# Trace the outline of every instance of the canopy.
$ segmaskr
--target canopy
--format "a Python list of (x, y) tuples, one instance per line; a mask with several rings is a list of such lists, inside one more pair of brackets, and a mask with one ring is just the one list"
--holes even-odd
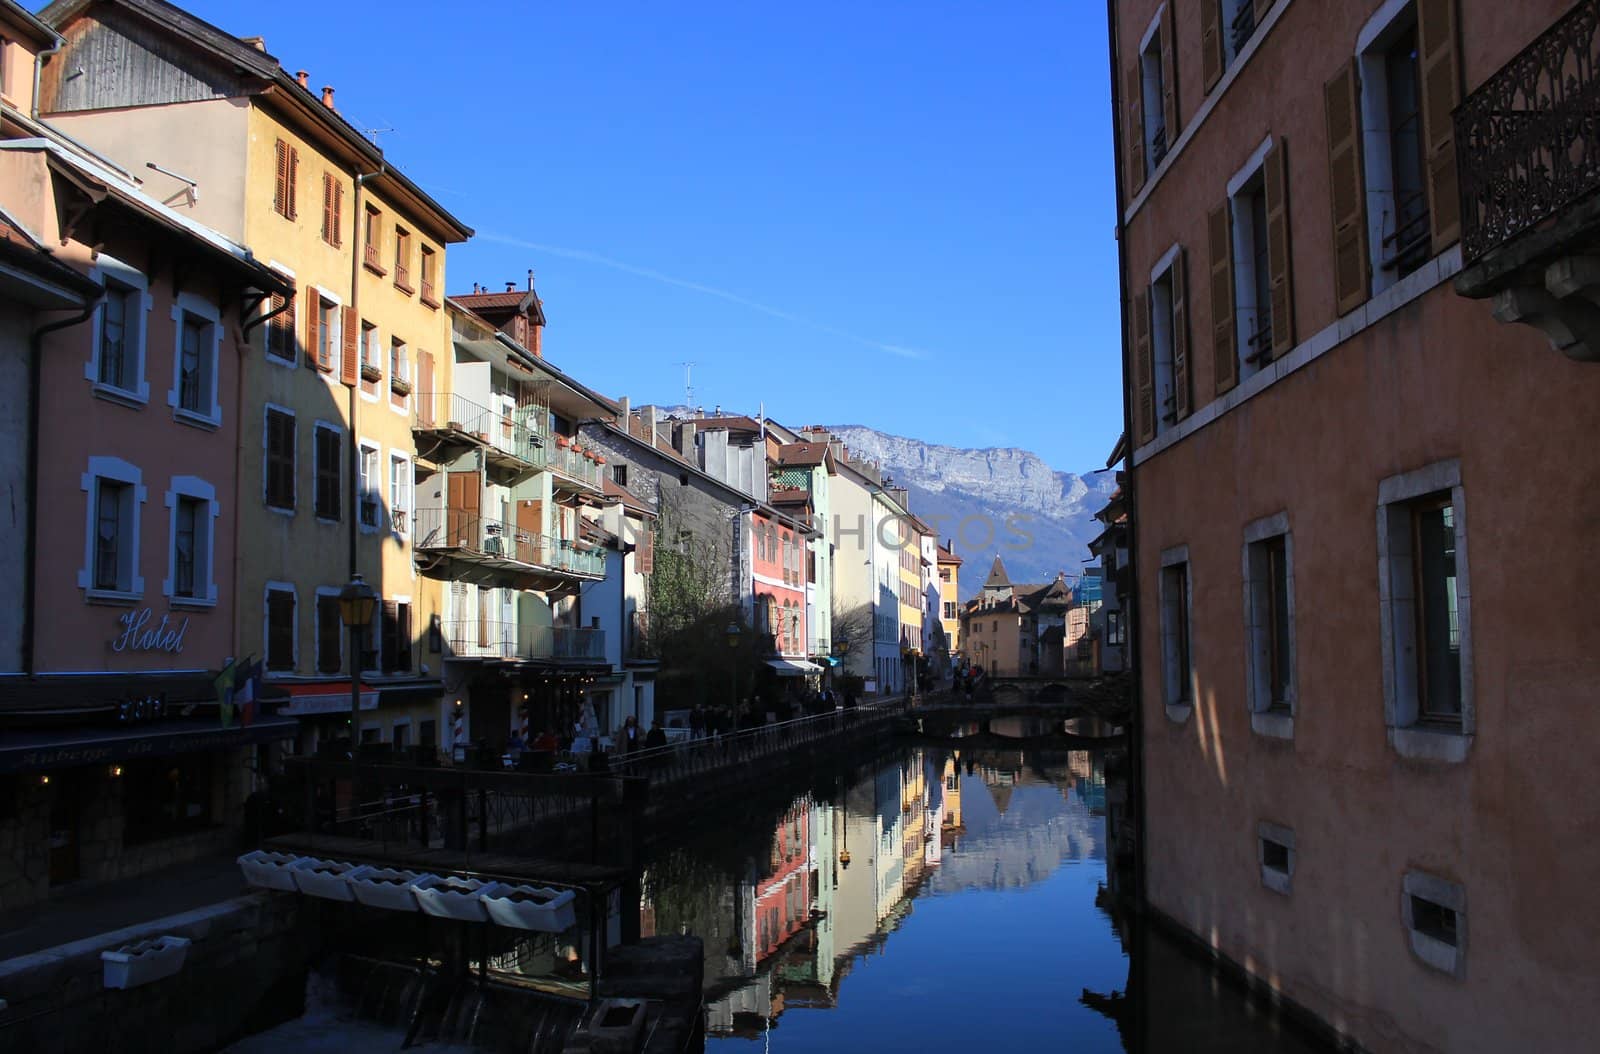
[(778, 658), (767, 660), (767, 664), (776, 671), (777, 675), (781, 677), (798, 677), (822, 672), (822, 668), (816, 664), (806, 660), (797, 660)]

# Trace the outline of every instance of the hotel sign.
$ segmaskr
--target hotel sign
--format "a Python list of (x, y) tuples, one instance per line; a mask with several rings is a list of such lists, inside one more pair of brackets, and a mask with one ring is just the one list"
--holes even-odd
[(152, 608), (147, 607), (129, 611), (119, 616), (118, 620), (122, 627), (121, 632), (110, 641), (112, 650), (116, 652), (161, 652), (178, 655), (183, 649), (184, 638), (189, 622), (188, 616), (175, 624), (170, 613), (162, 615), (159, 622), (155, 622)]

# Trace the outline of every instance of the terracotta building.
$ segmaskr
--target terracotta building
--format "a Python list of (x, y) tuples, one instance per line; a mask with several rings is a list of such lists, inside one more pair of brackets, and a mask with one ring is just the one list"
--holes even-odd
[(1067, 618), (1074, 594), (1063, 573), (1050, 583), (1011, 583), (1001, 558), (997, 555), (980, 594), (961, 608), (959, 637), (968, 660), (997, 677), (1049, 676), (1062, 674)]
[(1145, 884), (1150, 907), (1340, 1033), (1371, 1050), (1588, 1050), (1597, 1021), (1593, 966), (1600, 916), (1585, 908), (1600, 849), (1580, 836), (1600, 819), (1589, 743), (1600, 730), (1593, 459), (1586, 456), (1600, 383), (1591, 343), (1596, 170), (1593, 120), (1600, 4), (1562, 0), (1360, 0), (1116, 1), (1111, 4), (1132, 532), (1142, 735)]

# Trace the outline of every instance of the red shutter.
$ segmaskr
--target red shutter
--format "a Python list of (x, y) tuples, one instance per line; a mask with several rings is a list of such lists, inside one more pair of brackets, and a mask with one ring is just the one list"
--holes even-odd
[(1173, 378), (1175, 393), (1175, 415), (1180, 420), (1189, 415), (1191, 409), (1189, 365), (1185, 252), (1180, 249), (1172, 265), (1170, 281), (1172, 304), (1171, 324), (1172, 328), (1171, 344), (1173, 363)]
[(1144, 139), (1142, 81), (1139, 62), (1137, 57), (1127, 70), (1126, 77), (1127, 92), (1124, 102), (1127, 112), (1127, 141), (1126, 155), (1128, 167), (1128, 194), (1130, 198), (1138, 194), (1143, 187), (1146, 179), (1146, 169)]
[(414, 397), (416, 401), (417, 422), (425, 426), (431, 426), (434, 422), (434, 366), (431, 352), (419, 350), (417, 354), (417, 373)]
[(276, 173), (274, 199), (274, 209), (282, 215), (289, 216), (289, 146), (279, 138), (275, 143), (275, 161)]
[(1210, 298), (1215, 384), (1216, 395), (1220, 395), (1229, 390), (1237, 383), (1237, 354), (1234, 318), (1234, 292), (1230, 216), (1227, 202), (1208, 213), (1208, 242), (1210, 273)]
[(360, 336), (359, 323), (354, 308), (345, 305), (341, 310), (342, 341), (341, 382), (350, 386), (357, 385), (359, 378), (359, 365), (358, 356)]
[(1149, 441), (1155, 434), (1155, 408), (1154, 404), (1152, 347), (1149, 308), (1150, 298), (1146, 289), (1141, 289), (1133, 294), (1131, 320), (1136, 396), (1136, 439), (1141, 444)]
[(334, 181), (331, 173), (324, 173), (323, 190), (322, 238), (329, 244), (333, 244), (333, 193)]
[(1356, 62), (1353, 58), (1324, 87), (1325, 121), (1328, 136), (1330, 197), (1332, 209), (1334, 261), (1333, 277), (1337, 312), (1342, 315), (1356, 308), (1368, 298), (1370, 286), (1370, 266), (1358, 103), (1359, 77)]
[(640, 575), (649, 575), (653, 573), (655, 539), (653, 525), (647, 522), (643, 526), (638, 544), (636, 559), (636, 569)]
[(320, 368), (322, 364), (320, 355), (321, 339), (319, 330), (320, 320), (320, 295), (315, 286), (307, 286), (305, 290), (304, 310), (305, 314), (305, 357), (308, 365)]
[(1159, 26), (1160, 55), (1162, 68), (1163, 113), (1165, 128), (1165, 143), (1169, 152), (1177, 140), (1180, 130), (1177, 89), (1176, 54), (1172, 10), (1170, 4), (1162, 8)]
[(1274, 142), (1264, 161), (1263, 172), (1270, 286), (1269, 290), (1272, 333), (1271, 354), (1276, 357), (1290, 351), (1294, 345), (1294, 326), (1292, 269), (1292, 254), (1287, 197), (1287, 164), (1285, 143), (1281, 139)]
[(331, 242), (334, 247), (342, 247), (342, 208), (343, 186), (337, 177), (333, 177), (332, 233)]
[(1201, 5), (1201, 53), (1203, 90), (1208, 94), (1222, 77), (1225, 59), (1223, 34), (1226, 30), (1221, 21), (1221, 4), (1215, 0), (1205, 0)]
[(1452, 113), (1459, 99), (1461, 75), (1457, 42), (1458, 22), (1456, 0), (1419, 0), (1417, 5), (1419, 62), (1422, 86), (1421, 104), (1427, 161), (1427, 180), (1432, 237), (1432, 251), (1436, 254), (1460, 238), (1460, 207), (1454, 143)]
[(293, 221), (297, 216), (297, 186), (298, 152), (294, 146), (288, 146), (288, 153), (286, 203), (285, 216)]

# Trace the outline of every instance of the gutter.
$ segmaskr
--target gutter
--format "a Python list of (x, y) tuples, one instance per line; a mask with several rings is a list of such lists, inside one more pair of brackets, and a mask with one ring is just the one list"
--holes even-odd
[[(348, 427), (350, 478), (349, 488), (350, 502), (348, 549), (349, 573), (352, 579), (359, 573), (360, 496), (359, 487), (360, 447), (357, 415), (359, 405), (358, 392), (360, 381), (358, 365), (356, 382), (348, 390)], [(365, 243), (361, 234), (364, 212), (362, 199), (366, 182), (384, 172), (387, 163), (379, 159), (376, 172), (355, 174), (352, 211), (350, 315), (357, 328), (356, 336), (358, 364), (364, 353), (361, 343), (359, 302), (360, 276), (365, 254)], [(381, 573), (374, 587), (381, 601), (382, 585)], [(358, 668), (360, 656), (352, 655), (352, 671)], [(341, 345), (345, 338), (341, 321)], [(377, 468), (381, 474), (381, 461)], [(352, 738), (356, 735), (353, 725)]]
[[(1129, 725), (1130, 799), (1135, 820), (1134, 901), (1136, 911), (1143, 913), (1146, 893), (1146, 801), (1144, 793), (1144, 738), (1140, 640), (1142, 620), (1140, 616), (1137, 529), (1137, 491), (1135, 469), (1130, 456), (1125, 474), (1125, 490), (1129, 589), (1125, 597), (1119, 596), (1128, 626), (1128, 662), (1132, 700)], [(1111, 90), (1114, 181), (1120, 322), (1119, 343), (1122, 349), (1123, 436), (1121, 443), (1131, 447), (1135, 436), (1133, 398), (1127, 379), (1133, 375), (1129, 358), (1132, 352), (1127, 339), (1131, 310), (1128, 291), (1122, 203), (1125, 199), (1120, 86), (1118, 66), (1117, 0), (1107, 0), (1108, 36), (1108, 62)]]
[(21, 645), (21, 668), (25, 675), (35, 674), (37, 567), (36, 549), (39, 521), (38, 494), (38, 459), (40, 423), (40, 404), (43, 338), (48, 333), (77, 325), (90, 319), (98, 306), (97, 298), (85, 305), (77, 315), (41, 326), (31, 333), (28, 364), (29, 383), (27, 432), (25, 457), (25, 495), (28, 511), (25, 529), (23, 572), (23, 629)]
[(40, 96), (42, 68), (47, 59), (61, 51), (65, 44), (65, 38), (52, 32), (55, 37), (55, 43), (51, 46), (38, 52), (33, 63), (33, 93), (31, 102), (30, 113), (32, 119), (36, 121), (40, 119)]

